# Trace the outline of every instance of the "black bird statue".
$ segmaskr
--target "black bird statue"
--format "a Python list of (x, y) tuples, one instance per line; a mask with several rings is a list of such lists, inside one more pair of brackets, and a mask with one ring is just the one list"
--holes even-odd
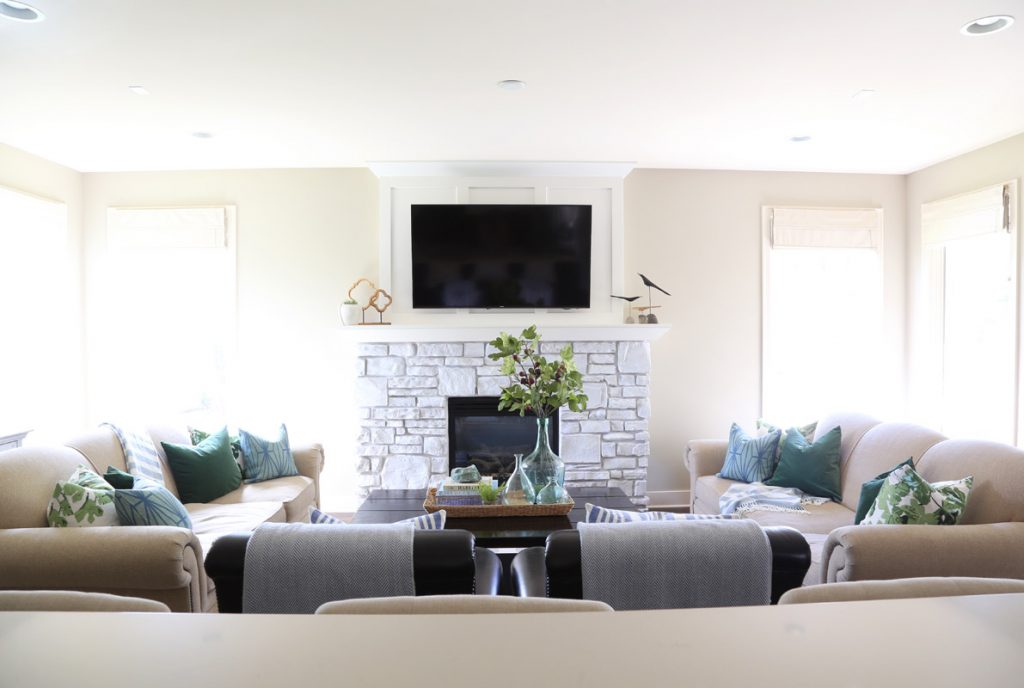
[(625, 296), (611, 295), (611, 299), (612, 298), (623, 300), (628, 302), (632, 302), (641, 297), (637, 296)]
[(657, 317), (652, 310), (657, 307), (653, 305), (651, 288), (656, 289), (669, 297), (671, 294), (654, 283), (647, 277), (641, 273), (638, 273), (642, 280), (644, 285), (648, 288), (649, 298), (649, 306), (646, 308), (647, 312), (646, 319), (642, 314), (640, 319), (641, 323), (654, 324), (658, 323)]

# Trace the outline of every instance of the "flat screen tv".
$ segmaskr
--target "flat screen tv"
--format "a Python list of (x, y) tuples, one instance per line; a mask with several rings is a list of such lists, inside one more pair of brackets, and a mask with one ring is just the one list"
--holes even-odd
[(592, 207), (587, 205), (411, 205), (411, 238), (413, 307), (431, 309), (458, 308), (554, 308), (577, 309), (590, 307), (591, 235)]

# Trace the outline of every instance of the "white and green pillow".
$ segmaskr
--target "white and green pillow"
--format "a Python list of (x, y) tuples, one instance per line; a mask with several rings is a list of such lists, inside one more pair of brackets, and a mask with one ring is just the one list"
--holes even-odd
[(114, 501), (115, 489), (96, 473), (80, 465), (66, 481), (59, 481), (55, 487), (48, 505), (47, 517), (49, 525), (53, 527), (74, 527), (115, 526), (120, 524)]
[(973, 475), (958, 480), (929, 483), (910, 465), (902, 465), (888, 475), (875, 501), (863, 519), (860, 525), (881, 524), (954, 525), (961, 521), (973, 483)]

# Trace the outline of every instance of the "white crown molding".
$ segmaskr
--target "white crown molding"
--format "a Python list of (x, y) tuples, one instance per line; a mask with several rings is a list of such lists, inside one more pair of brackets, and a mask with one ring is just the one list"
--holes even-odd
[(634, 162), (546, 162), (542, 161), (522, 162), (498, 161), (446, 161), (428, 162), (376, 161), (367, 163), (368, 168), (379, 178), (396, 177), (584, 177), (623, 178), (635, 168)]

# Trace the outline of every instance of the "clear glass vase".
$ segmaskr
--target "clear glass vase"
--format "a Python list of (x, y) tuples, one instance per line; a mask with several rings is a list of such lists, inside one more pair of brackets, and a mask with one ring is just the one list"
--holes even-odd
[(523, 471), (538, 494), (552, 482), (558, 488), (557, 493), (561, 494), (564, 487), (565, 464), (551, 449), (549, 434), (549, 418), (537, 418), (538, 433), (536, 447), (523, 461)]
[(522, 466), (523, 460), (523, 454), (515, 454), (515, 469), (502, 488), (501, 495), (502, 503), (508, 505), (517, 505), (534, 504), (536, 495), (533, 485), (525, 473)]

